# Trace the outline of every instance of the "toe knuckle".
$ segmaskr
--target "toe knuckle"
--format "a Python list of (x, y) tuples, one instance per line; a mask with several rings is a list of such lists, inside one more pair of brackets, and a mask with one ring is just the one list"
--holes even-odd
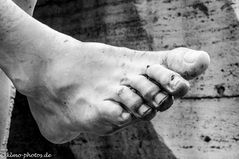
[(140, 97), (138, 96), (134, 96), (136, 97), (132, 97), (131, 100), (130, 99), (126, 105), (127, 107), (131, 107), (133, 109), (137, 109), (139, 107), (141, 107), (139, 106), (143, 103), (143, 99)]
[(121, 77), (120, 84), (123, 85), (127, 85), (131, 83), (131, 81), (129, 77), (123, 77), (122, 79)]
[(143, 101), (142, 98), (137, 95), (136, 97), (135, 95), (134, 105), (136, 106), (141, 105)]
[(122, 96), (123, 92), (124, 93), (126, 89), (125, 87), (119, 87), (120, 88), (117, 88), (116, 92), (117, 96), (120, 96), (118, 97)]
[(155, 96), (157, 93), (158, 91), (159, 93), (159, 88), (156, 86), (150, 86), (152, 87), (148, 87), (146, 91), (145, 89), (145, 92), (143, 94), (143, 98), (146, 99), (152, 99), (154, 95)]

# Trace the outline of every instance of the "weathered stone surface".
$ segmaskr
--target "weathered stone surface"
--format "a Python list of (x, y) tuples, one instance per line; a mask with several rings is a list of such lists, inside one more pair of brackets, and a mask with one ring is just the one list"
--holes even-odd
[(184, 159), (235, 159), (239, 158), (239, 112), (239, 98), (223, 98), (221, 99), (213, 99), (191, 100), (178, 101), (172, 109), (164, 113), (157, 115), (155, 119), (152, 120), (152, 124), (156, 132), (163, 138), (165, 143), (177, 158)]
[[(90, 158), (94, 159), (107, 158), (117, 159), (121, 158), (128, 159), (160, 159), (178, 158), (183, 159), (235, 159), (239, 158), (238, 151), (239, 141), (238, 137), (239, 121), (238, 110), (239, 104), (239, 72), (238, 17), (239, 13), (237, 0), (40, 0), (35, 15), (36, 18), (59, 31), (69, 34), (82, 41), (95, 41), (142, 50), (166, 50), (182, 46), (208, 51), (212, 60), (209, 70), (204, 74), (192, 82), (192, 89), (186, 99), (177, 102), (173, 108), (164, 113), (160, 113), (151, 123), (138, 124), (131, 127), (110, 137), (99, 137), (92, 135), (83, 134), (69, 144), (72, 151), (77, 159), (86, 159)], [(22, 135), (20, 139), (27, 136), (19, 130), (12, 131), (10, 142), (15, 152), (20, 151), (13, 145), (25, 145), (26, 150), (30, 145), (28, 140), (16, 140), (18, 132)], [(38, 135), (30, 134), (31, 144), (42, 150), (42, 143), (38, 144), (40, 139)], [(13, 118), (13, 128), (17, 126), (21, 127), (23, 119), (18, 120)], [(36, 126), (34, 123), (24, 129), (27, 131)], [(16, 118), (19, 114), (12, 114)], [(25, 115), (30, 115), (28, 110)], [(24, 111), (20, 113), (24, 115)]]
[(80, 135), (77, 139), (71, 142), (70, 147), (72, 151), (75, 155), (77, 159), (85, 159), (89, 158), (94, 159), (104, 159), (108, 158), (113, 159), (159, 159), (157, 158), (164, 159), (176, 159), (172, 152), (163, 141), (163, 140), (154, 129), (152, 124), (148, 122), (143, 123), (139, 123), (111, 136), (100, 137), (95, 135), (88, 134), (84, 134)]

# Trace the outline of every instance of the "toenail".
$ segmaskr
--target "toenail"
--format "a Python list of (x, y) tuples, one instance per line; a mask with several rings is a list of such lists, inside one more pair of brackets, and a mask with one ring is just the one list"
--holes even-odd
[(174, 100), (174, 96), (169, 96), (160, 104), (160, 108), (159, 106), (158, 111), (162, 112), (170, 108), (173, 104)]
[(127, 112), (123, 112), (121, 116), (121, 117), (124, 122), (129, 120), (131, 116), (131, 114)]
[(165, 93), (162, 93), (158, 94), (155, 98), (155, 102), (156, 102), (158, 107), (156, 109), (161, 112), (166, 110), (173, 104), (174, 98), (173, 96), (164, 94)]
[(157, 109), (154, 109), (144, 104), (139, 108), (138, 112), (140, 115), (141, 116), (141, 120), (149, 121), (150, 120), (155, 116), (157, 111), (155, 110)]
[(197, 52), (193, 51), (187, 51), (184, 55), (184, 61), (188, 63), (194, 63), (198, 58), (199, 54)]
[(147, 112), (150, 108), (143, 104), (140, 108), (139, 107), (138, 113), (143, 116), (146, 114), (144, 113), (148, 113)]
[(157, 106), (160, 106), (167, 98), (169, 96), (163, 93), (160, 93), (156, 95), (154, 100), (155, 100)]

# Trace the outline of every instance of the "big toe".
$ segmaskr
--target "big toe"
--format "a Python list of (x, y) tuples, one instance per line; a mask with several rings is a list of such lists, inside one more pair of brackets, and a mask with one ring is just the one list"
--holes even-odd
[(170, 69), (178, 73), (186, 79), (188, 79), (189, 80), (194, 78), (203, 73), (208, 67), (210, 63), (210, 59), (209, 54), (203, 51), (196, 51), (191, 49), (183, 48), (178, 48), (171, 51), (167, 54), (165, 59), (166, 59), (164, 64)]

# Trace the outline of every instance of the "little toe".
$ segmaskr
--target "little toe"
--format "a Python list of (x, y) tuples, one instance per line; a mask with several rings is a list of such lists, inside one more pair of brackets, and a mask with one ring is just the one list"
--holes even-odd
[(132, 122), (133, 119), (130, 113), (125, 110), (122, 106), (122, 104), (117, 102), (113, 100), (105, 100), (101, 105), (100, 110), (101, 108), (101, 113), (104, 119), (110, 123), (111, 123), (111, 126), (116, 128), (112, 128), (115, 129), (116, 129), (125, 125), (127, 125)]
[(205, 71), (208, 67), (210, 63), (210, 59), (209, 54), (203, 51), (196, 51), (191, 49), (183, 48), (178, 48), (168, 52), (168, 54), (166, 54), (164, 65), (166, 65), (166, 67), (178, 73), (183, 77), (186, 79), (192, 79), (196, 77)]

